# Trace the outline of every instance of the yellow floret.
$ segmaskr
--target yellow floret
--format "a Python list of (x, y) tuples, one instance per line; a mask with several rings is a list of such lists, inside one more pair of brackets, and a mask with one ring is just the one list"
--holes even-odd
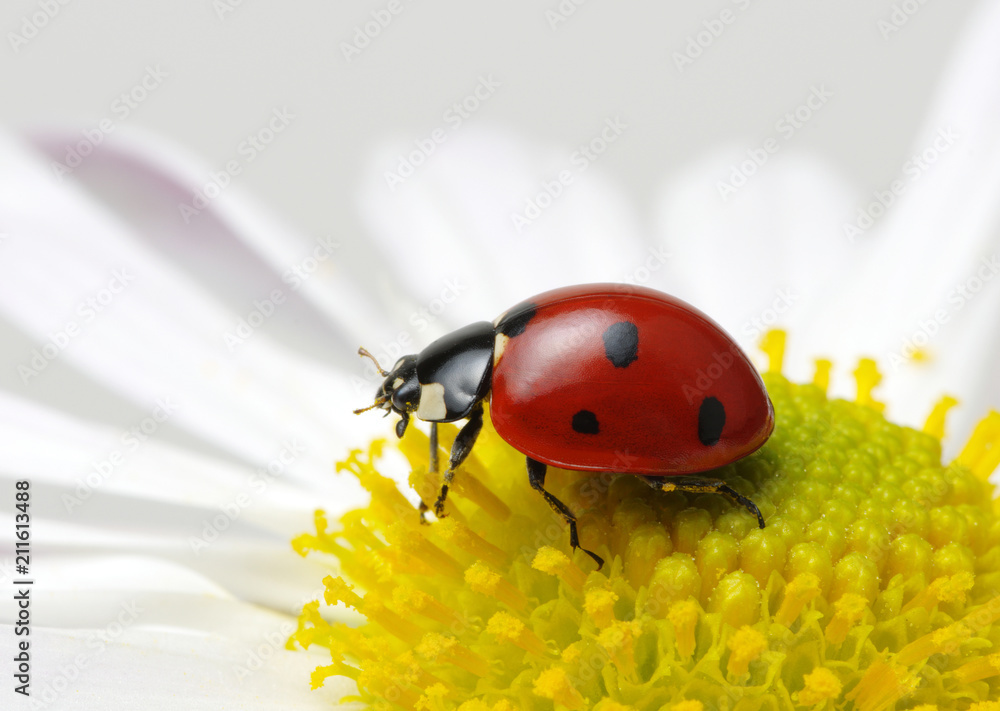
[(585, 575), (581, 569), (575, 565), (567, 555), (561, 551), (550, 546), (543, 546), (536, 553), (531, 566), (540, 571), (557, 576), (576, 590), (582, 589), (585, 579)]
[(609, 626), (614, 619), (614, 604), (620, 598), (613, 591), (601, 588), (596, 588), (587, 591), (584, 600), (584, 609), (594, 622), (597, 627), (602, 628)]
[(509, 642), (537, 656), (544, 656), (548, 653), (545, 644), (539, 637), (520, 620), (505, 612), (497, 612), (490, 619), (486, 627), (487, 632), (502, 641)]
[(797, 701), (800, 705), (809, 706), (821, 703), (830, 699), (835, 699), (841, 694), (842, 684), (835, 674), (829, 668), (820, 667), (804, 676), (805, 687), (798, 694)]
[(731, 653), (727, 666), (729, 673), (735, 677), (740, 677), (747, 673), (749, 664), (758, 659), (767, 648), (767, 639), (761, 632), (748, 626), (742, 626), (730, 638), (727, 645)]
[(679, 654), (683, 657), (688, 657), (693, 653), (695, 645), (695, 627), (699, 617), (699, 611), (697, 603), (693, 600), (688, 599), (673, 604), (668, 613), (668, 617), (674, 628), (676, 647)]
[(573, 686), (565, 671), (560, 668), (551, 668), (544, 671), (535, 681), (533, 687), (534, 693), (541, 697), (552, 700), (558, 705), (571, 709), (579, 709), (584, 707), (584, 699)]

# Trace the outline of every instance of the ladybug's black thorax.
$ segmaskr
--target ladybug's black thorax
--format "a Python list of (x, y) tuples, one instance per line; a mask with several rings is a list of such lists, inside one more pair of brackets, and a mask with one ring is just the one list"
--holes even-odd
[(425, 421), (448, 422), (468, 417), (476, 405), (490, 391), (494, 343), (494, 328), (491, 323), (483, 321), (472, 324), (448, 334), (433, 342), (417, 355), (416, 371), (422, 394), (420, 406), (414, 414)]

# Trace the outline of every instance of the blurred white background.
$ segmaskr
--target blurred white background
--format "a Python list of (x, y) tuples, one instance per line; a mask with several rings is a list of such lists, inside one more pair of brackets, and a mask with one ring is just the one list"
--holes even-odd
[[(705, 152), (721, 144), (753, 145), (768, 135), (774, 122), (806, 97), (812, 84), (825, 84), (837, 97), (795, 141), (794, 150), (817, 154), (843, 176), (861, 197), (888, 182), (899, 171), (974, 1), (850, 0), (835, 3), (770, 0), (715, 0), (705, 3), (519, 2), (485, 3), (397, 1), (401, 10), (364, 48), (346, 59), (342, 44), (356, 42), (356, 31), (390, 8), (390, 1), (338, 3), (249, 0), (182, 0), (154, 5), (113, 0), (74, 2), (7, 0), (0, 15), (0, 27), (7, 36), (0, 71), (3, 93), (0, 120), (19, 130), (90, 127), (111, 113), (111, 103), (143, 77), (148, 65), (160, 66), (166, 75), (161, 86), (120, 124), (159, 132), (204, 158), (209, 167), (223, 166), (247, 135), (260, 129), (275, 107), (287, 107), (296, 119), (238, 181), (302, 232), (361, 236), (356, 196), (374, 155), (390, 139), (409, 144), (442, 125), (442, 113), (474, 88), (480, 75), (492, 75), (503, 85), (474, 116), (474, 123), (506, 128), (527, 142), (567, 152), (592, 135), (608, 115), (620, 115), (629, 125), (628, 139), (599, 165), (630, 194), (645, 219), (660, 184)], [(693, 63), (678, 71), (674, 55), (726, 9), (735, 18)], [(34, 38), (12, 50), (9, 33), (23, 34), (23, 23), (49, 4), (59, 9)], [(920, 7), (896, 32), (879, 29), (898, 6)], [(560, 7), (576, 8), (569, 17), (552, 25)]]

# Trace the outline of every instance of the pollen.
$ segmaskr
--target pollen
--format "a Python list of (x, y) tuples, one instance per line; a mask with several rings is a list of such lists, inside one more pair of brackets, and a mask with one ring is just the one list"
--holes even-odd
[(600, 587), (587, 591), (584, 602), (584, 608), (597, 627), (602, 628), (609, 626), (614, 619), (614, 606), (619, 598), (613, 591)]
[(733, 677), (740, 677), (747, 674), (750, 663), (757, 660), (767, 648), (767, 639), (762, 633), (748, 626), (743, 626), (730, 637), (727, 646), (731, 653), (726, 668)]
[[(859, 711), (1000, 711), (1000, 507), (988, 479), (1000, 463), (1000, 413), (987, 413), (953, 461), (942, 461), (942, 443), (956, 399), (942, 396), (920, 430), (892, 424), (877, 390), (882, 377), (874, 360), (864, 359), (854, 369), (858, 395), (852, 400), (831, 398), (827, 392), (835, 364), (819, 358), (812, 382), (796, 385), (781, 374), (786, 336), (772, 331), (762, 343), (771, 369), (762, 375), (775, 409), (775, 433), (758, 452), (712, 473), (759, 506), (767, 526), (761, 530), (746, 512), (718, 495), (653, 491), (634, 476), (549, 470), (545, 486), (578, 517), (580, 544), (606, 560), (600, 572), (587, 554), (570, 549), (566, 524), (529, 485), (521, 455), (499, 438), (487, 417), (477, 445), (455, 475), (444, 518), (422, 526), (413, 491), (433, 504), (441, 475), (428, 470), (428, 438), (412, 425), (396, 446), (409, 461), (412, 492), (383, 474), (383, 441), (353, 452), (335, 468), (339, 476), (355, 478), (372, 498), (368, 505), (335, 518), (317, 510), (311, 531), (292, 541), (298, 553), (336, 562), (323, 581), (323, 595), (304, 606), (289, 648), (323, 648), (329, 655), (306, 682), (316, 687), (345, 676), (358, 690), (346, 699), (380, 711), (796, 711), (804, 709)], [(440, 461), (445, 461), (458, 428), (442, 424)]]
[(691, 657), (695, 647), (695, 626), (699, 617), (699, 605), (691, 598), (674, 603), (669, 610), (668, 617), (674, 628), (676, 649), (681, 657)]
[(547, 656), (548, 651), (544, 642), (520, 620), (509, 614), (501, 611), (492, 616), (486, 626), (486, 631), (497, 638), (497, 640), (508, 642), (517, 646), (529, 653), (539, 657)]
[(528, 606), (528, 601), (523, 592), (507, 581), (498, 573), (481, 562), (476, 562), (465, 571), (465, 581), (472, 590), (491, 597), (518, 611), (525, 611)]
[(550, 699), (557, 705), (572, 709), (581, 709), (585, 707), (585, 700), (575, 688), (565, 671), (560, 668), (552, 668), (544, 670), (535, 681), (533, 687), (534, 693), (543, 698)]
[(799, 705), (808, 706), (813, 706), (831, 699), (835, 699), (840, 695), (843, 685), (834, 673), (826, 667), (820, 667), (804, 676), (804, 687), (798, 694), (797, 701)]
[(582, 589), (586, 576), (580, 568), (575, 565), (566, 553), (549, 546), (544, 546), (539, 549), (532, 562), (532, 567), (542, 572), (559, 577), (565, 584), (578, 591)]

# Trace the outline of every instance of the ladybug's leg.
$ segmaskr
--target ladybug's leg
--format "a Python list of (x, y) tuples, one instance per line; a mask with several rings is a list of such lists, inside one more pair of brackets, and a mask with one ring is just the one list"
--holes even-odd
[(640, 476), (652, 488), (666, 492), (673, 491), (681, 491), (697, 493), (715, 493), (723, 495), (735, 504), (741, 506), (755, 516), (761, 529), (765, 527), (764, 519), (757, 506), (749, 499), (741, 495), (720, 479), (706, 479), (688, 476), (675, 476), (653, 477)]
[(481, 430), (483, 423), (483, 408), (480, 402), (471, 413), (467, 422), (459, 432), (452, 446), (448, 468), (444, 474), (440, 494), (434, 506), (435, 514), (439, 517), (444, 517), (444, 507), (450, 484), (453, 479), (455, 469), (462, 464), (470, 452)]
[(439, 451), (437, 422), (430, 422), (430, 433), (429, 437), (430, 443), (429, 472), (436, 475), (439, 467)]
[(545, 478), (547, 471), (547, 465), (529, 457), (527, 457), (527, 467), (530, 485), (543, 496), (552, 509), (562, 517), (568, 525), (570, 530), (570, 542), (573, 549), (580, 548), (596, 562), (599, 570), (603, 567), (604, 562), (602, 558), (590, 551), (581, 547), (579, 541), (576, 520), (575, 516), (566, 505), (553, 495), (544, 489)]
[[(430, 450), (428, 472), (432, 475), (437, 476), (439, 465), (439, 452), (437, 422), (430, 422)], [(421, 524), (427, 524), (428, 522), (426, 515), (430, 508), (421, 498), (419, 506), (419, 515)]]

